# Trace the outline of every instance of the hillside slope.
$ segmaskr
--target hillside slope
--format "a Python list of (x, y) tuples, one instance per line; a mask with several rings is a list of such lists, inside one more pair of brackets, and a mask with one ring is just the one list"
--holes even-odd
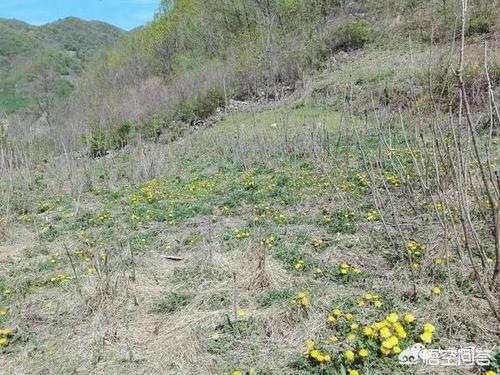
[[(103, 22), (87, 21), (72, 17), (41, 26), (33, 26), (18, 20), (0, 19), (0, 112), (4, 111), (9, 113), (25, 108), (33, 98), (41, 92), (41, 81), (49, 80), (53, 87), (49, 90), (56, 91), (64, 86), (71, 87), (73, 79), (80, 74), (83, 68), (99, 50), (111, 46), (125, 34), (123, 30)], [(67, 92), (58, 92), (59, 95), (67, 95)]]

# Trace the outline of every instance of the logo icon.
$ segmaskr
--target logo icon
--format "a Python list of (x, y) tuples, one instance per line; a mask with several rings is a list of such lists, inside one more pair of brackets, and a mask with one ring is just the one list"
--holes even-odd
[(398, 357), (399, 363), (404, 364), (416, 364), (421, 359), (425, 359), (421, 356), (426, 352), (422, 353), (422, 352), (425, 348), (423, 344), (419, 343), (417, 343), (401, 352)]

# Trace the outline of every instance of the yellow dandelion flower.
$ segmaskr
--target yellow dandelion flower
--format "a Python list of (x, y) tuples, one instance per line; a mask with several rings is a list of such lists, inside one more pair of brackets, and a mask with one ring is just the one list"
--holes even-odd
[(315, 344), (313, 340), (309, 339), (306, 342), (306, 347), (310, 349), (312, 349), (313, 348)]
[(350, 362), (354, 361), (355, 357), (355, 353), (353, 351), (349, 350), (344, 352), (344, 357), (346, 360), (346, 361)]
[(243, 317), (247, 314), (246, 313), (245, 309), (241, 308), (237, 310), (237, 314), (239, 317)]
[(385, 339), (390, 337), (391, 335), (391, 333), (388, 327), (382, 327), (384, 328), (380, 329), (380, 337), (384, 338)]
[(436, 295), (440, 295), (442, 291), (440, 287), (435, 287), (432, 289), (432, 293)]
[(395, 354), (399, 354), (401, 352), (401, 348), (398, 346), (396, 346), (392, 348), (392, 350)]
[(373, 336), (374, 332), (372, 327), (368, 326), (365, 326), (363, 330), (363, 334), (366, 336)]
[(339, 341), (338, 337), (336, 336), (332, 336), (328, 339), (333, 343), (335, 343)]
[(396, 323), (398, 321), (399, 317), (397, 313), (395, 312), (393, 312), (389, 314), (386, 319), (391, 323)]
[(330, 323), (335, 321), (336, 319), (334, 316), (330, 315), (327, 317), (327, 321), (330, 322)]
[(382, 342), (382, 346), (387, 349), (391, 349), (396, 346), (398, 345), (399, 341), (397, 337), (396, 336), (392, 336)]
[(339, 316), (343, 313), (342, 312), (340, 309), (337, 308), (333, 310), (333, 315), (338, 316)]
[(369, 353), (369, 351), (368, 350), (363, 348), (364, 349), (360, 349), (358, 353), (361, 358), (364, 358), (368, 357)]
[(415, 317), (411, 314), (406, 314), (404, 317), (404, 321), (407, 323), (411, 323), (415, 321)]
[(428, 344), (429, 343), (432, 341), (432, 333), (427, 331), (420, 335), (420, 339), (423, 340), (421, 341)]
[(5, 336), (10, 336), (12, 334), (12, 330), (8, 328), (2, 328), (4, 329), (0, 329), (0, 335)]
[(351, 313), (347, 313), (345, 316), (346, 319), (348, 320), (352, 320), (353, 318), (353, 314)]
[(351, 333), (347, 335), (346, 338), (348, 340), (352, 341), (356, 340), (356, 335), (352, 333)]
[(349, 369), (348, 371), (349, 375), (359, 375), (359, 371), (355, 369)]
[(426, 323), (424, 326), (424, 330), (425, 332), (429, 332), (431, 333), (435, 332), (435, 326), (431, 323)]
[(6, 338), (0, 338), (0, 347), (4, 346), (8, 343), (8, 339)]
[(374, 302), (374, 306), (377, 308), (380, 308), (382, 306), (382, 302), (378, 300)]
[(315, 349), (313, 349), (310, 353), (311, 358), (316, 358), (314, 359), (318, 358), (319, 354), (319, 351)]
[(407, 336), (407, 334), (405, 330), (402, 325), (398, 322), (397, 321), (394, 325), (394, 329), (396, 333), (399, 338), (406, 338)]

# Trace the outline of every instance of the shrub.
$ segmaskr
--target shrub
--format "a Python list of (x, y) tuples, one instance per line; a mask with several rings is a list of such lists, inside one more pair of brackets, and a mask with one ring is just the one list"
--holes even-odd
[(336, 49), (349, 50), (354, 50), (359, 49), (365, 46), (371, 39), (371, 34), (372, 32), (369, 23), (363, 20), (359, 20), (342, 26), (338, 29), (335, 36), (337, 40), (336, 41)]
[(495, 14), (493, 10), (486, 9), (476, 13), (473, 13), (467, 23), (467, 35), (490, 33), (491, 29), (495, 22)]
[(195, 115), (199, 118), (206, 118), (211, 115), (215, 112), (217, 108), (224, 106), (225, 102), (225, 98), (223, 90), (220, 87), (216, 87), (209, 90), (203, 95), (203, 94), (196, 98), (194, 110)]
[(108, 128), (92, 128), (87, 135), (84, 136), (84, 142), (87, 146), (92, 157), (99, 157), (105, 155), (111, 150), (123, 148), (128, 142), (129, 136), (133, 127), (131, 123), (127, 122), (123, 122), (116, 126)]
[(159, 113), (155, 114), (145, 121), (143, 125), (140, 128), (141, 134), (147, 139), (154, 138), (158, 138), (161, 134), (164, 129), (168, 128), (172, 120), (172, 115), (169, 113)]
[(205, 119), (215, 112), (217, 108), (224, 106), (225, 102), (225, 96), (223, 90), (219, 87), (214, 87), (203, 93), (197, 95), (188, 99), (181, 100), (174, 108), (175, 119), (184, 122), (189, 122), (195, 119)]

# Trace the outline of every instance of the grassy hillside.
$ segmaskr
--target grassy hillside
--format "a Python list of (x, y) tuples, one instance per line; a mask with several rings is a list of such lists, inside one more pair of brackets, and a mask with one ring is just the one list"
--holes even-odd
[(124, 35), (124, 31), (113, 26), (99, 22), (90, 22), (75, 18), (69, 18), (37, 27), (15, 20), (0, 19), (0, 32), (2, 36), (0, 40), (0, 84), (1, 96), (5, 98), (0, 101), (0, 110), (9, 113), (26, 108), (30, 100), (34, 99), (40, 92), (39, 83), (50, 76), (50, 80), (63, 79), (69, 83), (80, 74), (83, 68), (99, 50), (111, 46)]
[[(107, 52), (85, 71), (83, 82), (53, 133), (30, 137), (0, 134), (0, 372), (39, 374), (82, 373), (128, 374), (303, 375), (363, 374), (497, 374), (500, 370), (500, 189), (497, 181), (500, 159), (500, 51), (496, 3), (472, 2), (460, 27), (460, 4), (451, 2), (377, 1), (332, 2), (302, 1), (266, 1), (177, 1), (165, 2), (155, 22)], [(491, 361), (467, 367), (400, 363), (400, 354), (417, 343), (428, 349), (464, 348), (473, 345), (492, 351)]]

